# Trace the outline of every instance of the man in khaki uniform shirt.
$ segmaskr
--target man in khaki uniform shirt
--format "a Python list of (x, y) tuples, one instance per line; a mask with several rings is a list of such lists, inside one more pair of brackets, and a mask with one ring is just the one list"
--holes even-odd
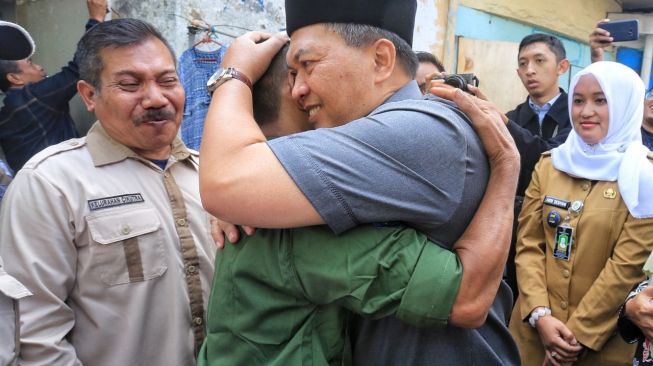
[[(4, 271), (2, 258), (0, 258), (0, 365), (13, 365), (19, 349), (19, 319), (17, 315), (20, 299), (32, 294), (19, 282)], [(26, 30), (14, 23), (0, 21), (0, 60), (18, 60), (30, 57), (34, 51), (34, 42)], [(6, 186), (11, 182), (11, 178), (0, 167), (0, 204)]]
[(198, 158), (196, 152), (189, 151), (177, 137), (184, 101), (184, 92), (176, 73), (174, 56), (168, 44), (151, 25), (135, 19), (120, 19), (102, 23), (90, 30), (80, 41), (80, 80), (78, 90), (89, 110), (96, 113), (98, 120), (85, 138), (70, 140), (46, 149), (31, 159), (17, 175), (7, 193), (0, 218), (0, 253), (7, 261), (7, 270), (35, 293), (21, 303), (21, 365), (194, 365), (197, 351), (203, 340), (205, 311), (213, 269), (214, 251), (208, 216), (202, 209), (198, 191)]

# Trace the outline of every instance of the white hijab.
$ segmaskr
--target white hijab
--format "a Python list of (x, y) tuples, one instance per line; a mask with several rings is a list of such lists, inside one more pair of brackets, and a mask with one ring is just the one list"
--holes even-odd
[(643, 82), (633, 70), (619, 63), (602, 61), (590, 65), (575, 75), (570, 86), (569, 99), (570, 119), (573, 102), (573, 92), (581, 76), (591, 74), (596, 78), (606, 98), (609, 111), (609, 123), (607, 135), (596, 145), (587, 145), (573, 129), (565, 143), (552, 150), (552, 161), (555, 168), (574, 176), (592, 180), (617, 181), (620, 193), (631, 215), (637, 218), (653, 217), (653, 166), (647, 159), (648, 150), (642, 143), (641, 128), (645, 90)]

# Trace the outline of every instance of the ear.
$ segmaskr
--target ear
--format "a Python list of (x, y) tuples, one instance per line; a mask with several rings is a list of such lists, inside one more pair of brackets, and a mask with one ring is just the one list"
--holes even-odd
[(558, 75), (562, 75), (566, 73), (569, 70), (570, 66), (568, 59), (564, 59), (558, 63), (557, 67), (557, 71)]
[(6, 73), (6, 78), (12, 85), (16, 86), (21, 87), (25, 85), (21, 76), (19, 73)]
[(82, 99), (86, 107), (89, 112), (93, 113), (95, 109), (95, 101), (96, 91), (94, 86), (83, 80), (79, 80), (77, 83), (77, 88), (78, 92)]
[[(370, 47), (370, 51), (373, 52), (374, 59), (375, 79), (375, 84), (386, 80), (392, 75), (396, 68), (396, 50), (393, 43), (387, 39), (381, 38), (375, 42)], [(405, 73), (402, 69), (401, 71)]]

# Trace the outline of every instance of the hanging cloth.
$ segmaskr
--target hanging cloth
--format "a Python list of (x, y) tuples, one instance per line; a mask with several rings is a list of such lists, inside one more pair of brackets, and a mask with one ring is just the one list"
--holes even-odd
[(216, 50), (212, 51), (202, 51), (194, 47), (187, 50), (180, 56), (178, 73), (186, 94), (184, 112), (181, 128), (181, 138), (188, 147), (195, 150), (199, 150), (203, 131), (205, 117), (207, 113), (211, 98), (207, 91), (206, 85), (208, 80), (219, 67), (227, 47), (223, 46)]

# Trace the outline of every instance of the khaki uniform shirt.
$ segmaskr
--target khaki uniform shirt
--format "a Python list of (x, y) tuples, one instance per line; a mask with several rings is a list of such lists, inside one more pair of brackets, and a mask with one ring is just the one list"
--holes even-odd
[(32, 295), (23, 285), (14, 278), (6, 273), (3, 267), (2, 257), (0, 259), (0, 365), (14, 365), (20, 348), (19, 337), (19, 320), (18, 313), (19, 299)]
[(0, 217), (0, 253), (6, 261), (6, 270), (26, 285), (35, 294), (21, 302), (21, 365), (84, 365), (99, 366), (136, 365), (193, 365), (204, 335), (204, 319), (215, 255), (208, 216), (202, 208), (199, 197), (197, 156), (189, 151), (178, 138), (173, 143), (172, 152), (165, 170), (137, 155), (133, 151), (111, 139), (97, 122), (85, 138), (70, 140), (48, 148), (35, 156), (23, 167), (8, 190)]
[[(537, 332), (527, 321), (533, 309), (539, 306), (551, 307), (553, 316), (565, 323), (579, 342), (590, 349), (585, 358), (573, 365), (626, 365), (630, 363), (635, 350), (633, 345), (628, 345), (615, 333), (619, 309), (632, 286), (644, 278), (642, 267), (653, 247), (653, 219), (635, 219), (629, 212), (619, 193), (617, 182), (597, 181), (572, 177), (554, 168), (549, 154), (545, 153), (535, 169), (531, 183), (527, 191), (519, 222), (516, 262), (518, 284), (520, 293), (511, 318), (510, 329), (519, 347), (524, 365), (542, 365), (544, 350)], [(570, 202), (581, 201), (585, 205), (579, 215), (570, 217), (569, 225), (574, 228), (569, 261), (553, 257), (556, 227), (547, 223), (548, 215), (553, 212), (559, 213), (561, 225), (569, 212), (565, 209), (543, 203), (545, 195)]]

